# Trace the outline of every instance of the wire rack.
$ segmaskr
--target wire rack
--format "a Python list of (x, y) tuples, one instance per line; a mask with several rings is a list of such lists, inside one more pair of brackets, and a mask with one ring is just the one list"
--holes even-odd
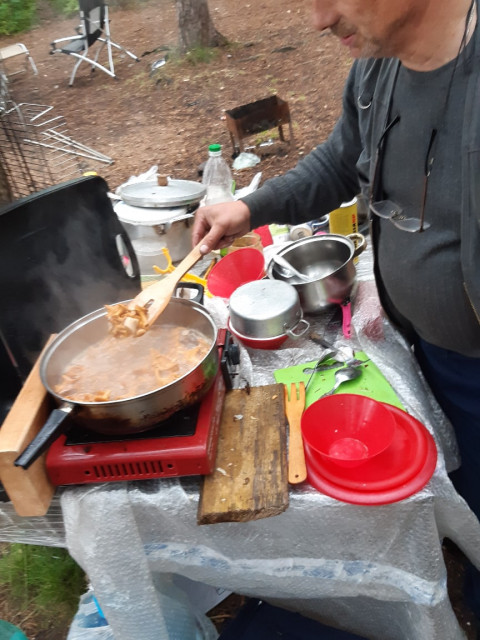
[(6, 184), (8, 193), (3, 195), (3, 200), (14, 200), (80, 175), (92, 167), (92, 162), (112, 164), (113, 159), (71, 138), (68, 134), (68, 127), (64, 117), (56, 114), (53, 106), (23, 102), (17, 103), (13, 98), (7, 77), (0, 69), (0, 167), (5, 179), (0, 181)]

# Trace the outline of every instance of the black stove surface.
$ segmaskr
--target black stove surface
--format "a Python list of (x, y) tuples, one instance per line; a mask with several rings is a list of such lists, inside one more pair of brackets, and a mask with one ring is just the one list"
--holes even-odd
[(104, 442), (112, 442), (162, 438), (191, 436), (195, 434), (200, 404), (176, 412), (173, 416), (172, 416), (151, 429), (134, 434), (102, 434), (94, 432), (82, 427), (75, 425), (69, 430), (66, 438), (65, 445), (73, 445), (90, 444)]

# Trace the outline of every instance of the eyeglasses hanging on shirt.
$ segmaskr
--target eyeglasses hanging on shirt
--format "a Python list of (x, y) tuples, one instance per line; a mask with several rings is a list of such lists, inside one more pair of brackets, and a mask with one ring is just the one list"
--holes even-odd
[[(419, 217), (407, 217), (400, 206), (390, 199), (383, 199), (377, 200), (377, 194), (382, 194), (381, 181), (381, 173), (386, 138), (391, 129), (400, 121), (400, 115), (397, 115), (390, 121), (392, 103), (400, 65), (400, 60), (396, 68), (390, 95), (390, 101), (387, 109), (385, 125), (376, 147), (375, 160), (373, 175), (370, 192), (370, 201), (369, 206), (372, 213), (381, 218), (389, 220), (400, 230), (412, 233), (422, 232), (430, 228), (431, 224), (425, 220), (425, 212), (429, 179), (435, 158), (434, 151), (434, 145), (439, 128), (432, 128), (425, 158), (422, 197), (419, 209), (420, 213)], [(450, 79), (445, 101), (440, 120), (440, 127), (444, 121), (455, 73), (460, 55), (465, 48), (475, 5), (473, 0), (466, 17), (466, 25)]]
[(385, 128), (380, 138), (377, 146), (370, 201), (370, 208), (373, 213), (383, 219), (388, 219), (400, 230), (414, 233), (423, 231), (431, 227), (430, 223), (425, 221), (425, 209), (428, 185), (429, 178), (434, 160), (432, 152), (433, 145), (437, 134), (437, 129), (432, 129), (424, 164), (424, 176), (420, 214), (420, 218), (409, 217), (405, 216), (401, 207), (390, 199), (378, 200), (373, 201), (373, 194), (378, 193), (381, 168), (381, 162), (383, 158), (383, 144), (388, 133), (400, 120), (400, 116), (397, 115)]

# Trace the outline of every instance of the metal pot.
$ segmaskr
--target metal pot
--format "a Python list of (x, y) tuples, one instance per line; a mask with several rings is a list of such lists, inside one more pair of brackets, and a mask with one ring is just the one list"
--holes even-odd
[(309, 323), (303, 319), (303, 314), (298, 294), (294, 287), (285, 282), (266, 280), (260, 280), (247, 283), (236, 289), (229, 298), (230, 324), (233, 332), (242, 337), (257, 339), (272, 339), (285, 336), (297, 338), (304, 334), (309, 327)]
[[(178, 411), (198, 402), (207, 392), (213, 382), (218, 370), (217, 328), (213, 320), (203, 306), (191, 300), (173, 297), (157, 322), (191, 328), (201, 332), (210, 340), (211, 346), (208, 353), (199, 364), (174, 382), (139, 396), (105, 402), (77, 402), (61, 396), (54, 390), (65, 368), (87, 347), (105, 337), (109, 331), (105, 308), (94, 311), (71, 324), (56, 337), (42, 355), (40, 363), (40, 377), (46, 389), (54, 398), (58, 405), (35, 438), (14, 463), (26, 469), (65, 430), (64, 421), (69, 415), (77, 423), (92, 431), (108, 434), (130, 434), (148, 430)], [(137, 342), (141, 350), (141, 337)], [(124, 363), (128, 366), (134, 363)]]
[(173, 180), (169, 178), (165, 185), (159, 185), (157, 181), (150, 181), (128, 184), (122, 187), (119, 194), (122, 200), (115, 205), (114, 209), (131, 240), (143, 275), (153, 274), (153, 264), (163, 263), (162, 248), (166, 247), (173, 262), (177, 262), (183, 259), (191, 249), (191, 239), (194, 213), (206, 191), (204, 184), (185, 180)]
[[(349, 297), (356, 280), (356, 272), (354, 260), (366, 247), (366, 240), (362, 234), (351, 234), (347, 236), (332, 234), (324, 234), (299, 239), (277, 252), (299, 271), (310, 278), (310, 282), (302, 282), (294, 277), (288, 278), (281, 274), (272, 259), (268, 266), (267, 272), (268, 278), (286, 281), (292, 285), (298, 293), (302, 308), (305, 313), (317, 313), (332, 304), (341, 304)], [(356, 247), (354, 241), (358, 242)]]
[(152, 265), (158, 262), (160, 267), (165, 260), (162, 253), (162, 248), (166, 247), (173, 262), (177, 262), (183, 259), (191, 249), (194, 212), (185, 207), (167, 208), (145, 208), (133, 206), (121, 201), (114, 206), (115, 213), (124, 227), (131, 241), (139, 262), (142, 275), (153, 273)]

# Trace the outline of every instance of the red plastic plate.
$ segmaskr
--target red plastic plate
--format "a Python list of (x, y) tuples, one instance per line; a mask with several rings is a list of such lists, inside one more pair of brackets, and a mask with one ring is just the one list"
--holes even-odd
[(383, 403), (394, 413), (396, 424), (396, 430), (394, 438), (389, 448), (374, 458), (354, 468), (341, 468), (334, 463), (320, 458), (312, 452), (305, 442), (305, 451), (308, 462), (314, 471), (336, 484), (359, 491), (375, 491), (386, 490), (403, 484), (419, 472), (424, 464), (428, 449), (428, 432), (420, 422), (404, 411)]
[[(308, 481), (313, 487), (329, 496), (348, 503), (364, 505), (376, 505), (393, 503), (406, 498), (422, 489), (430, 479), (434, 472), (437, 460), (437, 449), (433, 438), (424, 425), (415, 418), (395, 407), (386, 405), (393, 411), (398, 422), (398, 432), (390, 448), (378, 457), (382, 457), (382, 464), (373, 469), (371, 461), (353, 469), (341, 469), (342, 478), (338, 478), (339, 468), (332, 475), (332, 464), (327, 471), (323, 462), (312, 465), (306, 450), (306, 458), (308, 473)], [(388, 471), (388, 463), (393, 463), (389, 475)]]

